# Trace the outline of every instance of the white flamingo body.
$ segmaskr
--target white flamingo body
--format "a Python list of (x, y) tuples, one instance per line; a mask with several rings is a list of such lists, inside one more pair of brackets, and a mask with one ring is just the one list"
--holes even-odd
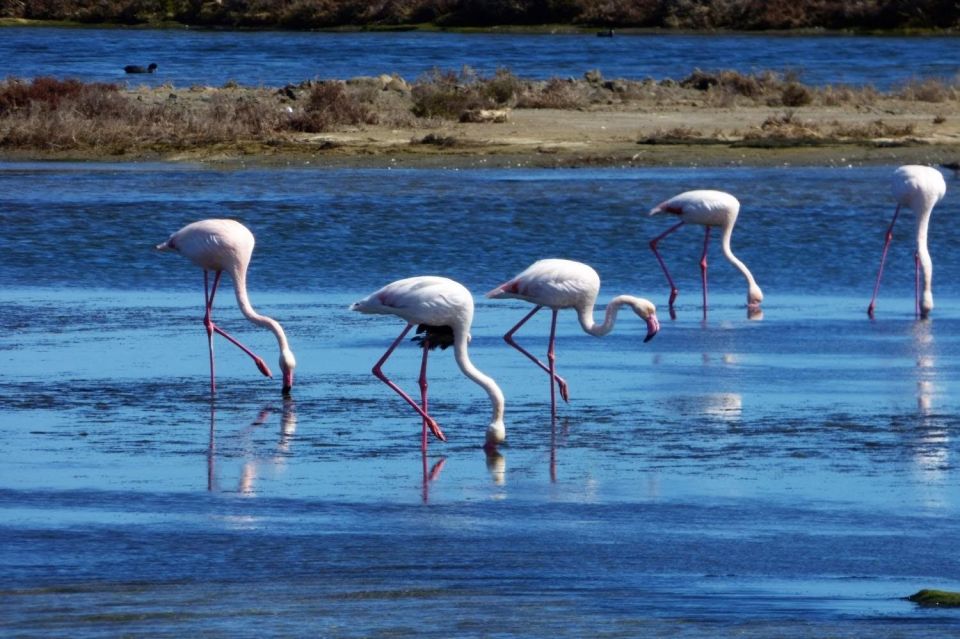
[[(916, 312), (921, 317), (926, 317), (933, 308), (932, 281), (933, 267), (928, 248), (928, 232), (929, 222), (933, 209), (942, 199), (946, 192), (946, 184), (942, 174), (932, 167), (916, 165), (904, 165), (895, 170), (892, 182), (892, 191), (897, 207), (887, 232), (873, 297), (868, 308), (868, 314), (873, 317), (875, 305), (884, 263), (892, 236), (892, 231), (901, 207), (907, 207), (917, 215), (916, 236), (915, 272), (916, 280)], [(923, 286), (921, 294), (920, 284), (921, 270), (923, 277)]]
[(756, 309), (763, 300), (763, 294), (750, 271), (742, 261), (733, 254), (731, 247), (731, 236), (739, 214), (740, 203), (732, 194), (714, 190), (694, 190), (679, 194), (657, 205), (650, 211), (650, 215), (671, 214), (679, 218), (679, 222), (659, 236), (650, 241), (650, 245), (662, 268), (671, 287), (669, 303), (671, 314), (678, 291), (657, 248), (658, 242), (684, 224), (697, 224), (705, 227), (704, 248), (700, 263), (703, 289), (703, 307), (705, 316), (707, 309), (707, 253), (711, 228), (719, 227), (721, 231), (721, 248), (728, 261), (743, 274), (748, 286), (747, 297), (748, 307)]
[(427, 413), (426, 390), (426, 364), (429, 344), (425, 344), (420, 382), (423, 406), (419, 405), (384, 375), (381, 370), (383, 364), (410, 329), (415, 325), (430, 327), (447, 327), (452, 331), (455, 360), (464, 375), (479, 385), (488, 393), (492, 406), (492, 416), (486, 432), (486, 447), (494, 447), (505, 440), (504, 411), (504, 396), (495, 381), (475, 367), (469, 357), (468, 348), (474, 311), (473, 297), (466, 288), (451, 279), (435, 276), (419, 276), (399, 280), (391, 283), (352, 305), (351, 309), (362, 313), (395, 315), (407, 321), (407, 326), (373, 369), (373, 373), (404, 398), (423, 418), (424, 427), (422, 445), (426, 447), (426, 427), (442, 440), (446, 439), (434, 419)]
[[(544, 259), (536, 262), (519, 274), (487, 293), (488, 298), (507, 298), (522, 299), (537, 306), (504, 336), (505, 341), (529, 358), (551, 376), (551, 414), (556, 415), (556, 404), (553, 383), (555, 380), (565, 401), (569, 399), (567, 384), (555, 371), (555, 339), (557, 314), (560, 309), (573, 308), (576, 312), (581, 326), (586, 333), (599, 337), (607, 334), (613, 329), (619, 309), (624, 305), (628, 305), (647, 323), (648, 331), (645, 341), (649, 341), (660, 330), (653, 303), (645, 299), (626, 295), (617, 296), (608, 303), (603, 323), (598, 325), (594, 318), (594, 309), (600, 286), (600, 277), (593, 268), (583, 263), (562, 259)], [(543, 307), (549, 307), (553, 312), (548, 354), (549, 366), (543, 363), (513, 340), (513, 334), (531, 317)]]
[(211, 316), (213, 301), (221, 274), (225, 271), (232, 278), (238, 306), (248, 320), (271, 331), (277, 339), (280, 352), (279, 364), (283, 375), (283, 394), (289, 394), (293, 384), (293, 377), (296, 361), (281, 325), (275, 319), (256, 313), (249, 300), (246, 287), (246, 275), (255, 243), (254, 235), (241, 223), (228, 219), (208, 219), (189, 224), (174, 233), (164, 242), (155, 247), (159, 250), (170, 250), (178, 252), (204, 270), (205, 289), (209, 270), (215, 273), (212, 289), (205, 292), (206, 312), (204, 321), (208, 334), (211, 375), (211, 393), (215, 392), (215, 383), (212, 335), (217, 332), (239, 347), (252, 358), (262, 373), (269, 377), (273, 377), (263, 360), (213, 323)]

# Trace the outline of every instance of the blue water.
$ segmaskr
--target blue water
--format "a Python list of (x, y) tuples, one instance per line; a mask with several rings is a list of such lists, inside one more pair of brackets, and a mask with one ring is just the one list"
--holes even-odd
[[(11, 636), (545, 636), (810, 637), (946, 637), (960, 633), (960, 611), (920, 609), (901, 598), (927, 586), (960, 590), (956, 539), (960, 531), (960, 278), (955, 181), (930, 222), (936, 308), (928, 322), (913, 319), (912, 218), (908, 213), (897, 228), (875, 321), (864, 314), (892, 205), (887, 185), (894, 167), (719, 169), (488, 170), (214, 169), (188, 164), (0, 164), (0, 575), (0, 634)], [(505, 390), (508, 444), (490, 456), (481, 449), (489, 408), (485, 394), (460, 374), (447, 351), (430, 355), (431, 408), (449, 438), (420, 455), (418, 421), (369, 370), (404, 324), (395, 318), (351, 314), (348, 304), (390, 280), (424, 272), (454, 276), (477, 294), (471, 356)], [(210, 216), (236, 216), (258, 236), (248, 286), (255, 307), (283, 322), (299, 362), (292, 401), (226, 342), (217, 342), (219, 395), (209, 402), (200, 272), (181, 257), (151, 249), (187, 221)], [(571, 314), (561, 315), (556, 360), (572, 394), (551, 424), (546, 377), (500, 339), (529, 307), (480, 296), (536, 258), (553, 255), (588, 261), (603, 277), (602, 301), (622, 291), (648, 297), (660, 306), (663, 331), (644, 345), (645, 324), (625, 315), (611, 334), (600, 340), (584, 335)], [(684, 228), (661, 244), (681, 291), (675, 321), (663, 309), (669, 289), (646, 243), (670, 222), (643, 213), (669, 195), (694, 187), (722, 187), (738, 195), (743, 207), (732, 245), (765, 290), (763, 319), (746, 318), (744, 282), (715, 249), (710, 261), (711, 309), (705, 322), (699, 308), (700, 231)], [(218, 298), (215, 318), (274, 364), (276, 342), (241, 317), (227, 288)], [(384, 371), (412, 393), (421, 354), (407, 343), (390, 358)], [(516, 337), (542, 354), (550, 321), (538, 315)]]
[[(955, 79), (960, 69), (956, 61), (957, 37), (720, 35), (630, 35), (599, 39), (591, 33), (580, 35), (524, 35), (508, 34), (239, 32), (180, 29), (154, 30), (29, 28), (15, 27), (0, 29), (0, 75), (26, 77), (50, 75), (93, 81), (218, 86), (232, 80), (244, 85), (280, 86), (315, 78), (343, 78), (393, 72), (411, 81), (435, 67), (457, 71), (466, 65), (487, 76), (504, 67), (525, 78), (580, 77), (588, 70), (599, 69), (605, 76), (638, 79), (684, 78), (694, 69), (734, 69), (745, 73), (768, 70), (799, 72), (802, 81), (815, 85), (839, 84), (872, 85), (885, 90), (918, 78)], [(154, 75), (125, 76), (124, 65), (157, 62), (160, 71)]]

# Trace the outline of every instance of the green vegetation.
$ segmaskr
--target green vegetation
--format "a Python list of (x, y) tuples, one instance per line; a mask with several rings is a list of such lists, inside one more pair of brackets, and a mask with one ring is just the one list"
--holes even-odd
[(0, 18), (126, 25), (176, 23), (208, 27), (305, 29), (413, 27), (427, 25), (443, 28), (490, 27), (500, 25), (571, 25), (579, 27), (757, 30), (827, 29), (834, 30), (944, 30), (960, 28), (960, 4), (952, 0), (380, 0), (368, 2), (341, 0), (0, 0)]
[(908, 600), (915, 602), (924, 607), (960, 607), (960, 592), (956, 592), (928, 589), (924, 589), (908, 597)]

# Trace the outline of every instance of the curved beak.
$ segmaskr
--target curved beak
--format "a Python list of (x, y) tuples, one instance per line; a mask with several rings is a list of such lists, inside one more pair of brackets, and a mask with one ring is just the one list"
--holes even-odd
[(644, 340), (645, 343), (650, 341), (660, 330), (660, 324), (657, 317), (655, 313), (653, 313), (645, 320), (647, 324), (648, 330), (647, 334)]
[(286, 397), (290, 396), (293, 384), (293, 371), (286, 371), (283, 375), (282, 395)]

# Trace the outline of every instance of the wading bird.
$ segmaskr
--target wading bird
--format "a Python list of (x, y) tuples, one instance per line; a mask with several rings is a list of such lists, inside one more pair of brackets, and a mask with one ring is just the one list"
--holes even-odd
[[(577, 313), (580, 324), (586, 333), (599, 337), (606, 335), (613, 329), (617, 314), (621, 306), (629, 305), (635, 313), (646, 321), (648, 331), (644, 341), (652, 339), (660, 329), (654, 304), (647, 300), (627, 295), (619, 295), (608, 303), (603, 324), (596, 324), (593, 317), (594, 309), (600, 286), (600, 278), (593, 268), (583, 263), (562, 259), (544, 259), (536, 262), (519, 274), (486, 294), (490, 298), (512, 298), (525, 300), (536, 305), (534, 309), (521, 319), (504, 337), (505, 341), (518, 350), (549, 374), (551, 381), (551, 415), (556, 415), (555, 380), (564, 400), (570, 400), (566, 381), (556, 374), (555, 359), (555, 342), (557, 314), (560, 309), (573, 308)], [(544, 306), (552, 309), (552, 318), (546, 365), (514, 341), (513, 336), (519, 328)]]
[(127, 65), (124, 67), (124, 71), (129, 74), (134, 74), (153, 73), (158, 67), (157, 63), (152, 63), (145, 67), (138, 65)]
[[(868, 308), (869, 317), (873, 317), (885, 260), (892, 237), (893, 228), (902, 206), (909, 208), (917, 215), (916, 236), (917, 249), (915, 255), (915, 312), (920, 318), (925, 318), (933, 308), (932, 283), (932, 262), (927, 246), (928, 226), (933, 207), (944, 197), (946, 190), (945, 180), (940, 172), (932, 167), (913, 165), (900, 166), (895, 172), (892, 183), (892, 192), (897, 204), (894, 215), (886, 234), (875, 286), (872, 298)], [(924, 280), (922, 298), (920, 288), (921, 266)]]
[[(293, 383), (293, 378), (296, 362), (281, 325), (272, 318), (258, 314), (252, 307), (247, 296), (246, 275), (255, 242), (253, 234), (239, 222), (228, 219), (208, 219), (189, 224), (173, 234), (164, 242), (155, 247), (159, 250), (172, 250), (178, 252), (203, 269), (205, 289), (205, 314), (203, 322), (207, 332), (210, 363), (210, 381), (211, 395), (215, 394), (215, 375), (213, 341), (213, 333), (220, 334), (252, 358), (259, 369), (265, 376), (272, 377), (270, 370), (262, 359), (214, 323), (212, 319), (213, 302), (222, 273), (226, 271), (232, 279), (238, 305), (243, 315), (254, 324), (267, 328), (275, 335), (280, 349), (279, 365), (283, 375), (282, 393), (289, 396)], [(214, 271), (212, 287), (208, 286), (208, 271)]]
[(706, 318), (708, 305), (707, 298), (707, 254), (712, 227), (721, 227), (721, 244), (724, 255), (745, 277), (748, 285), (747, 302), (749, 308), (757, 310), (764, 296), (749, 270), (733, 253), (730, 246), (731, 235), (738, 216), (740, 205), (735, 197), (725, 192), (710, 190), (695, 190), (679, 194), (659, 204), (650, 211), (650, 215), (665, 213), (677, 216), (680, 221), (663, 233), (650, 241), (650, 246), (666, 276), (671, 289), (668, 305), (672, 316), (674, 302), (678, 294), (678, 289), (674, 283), (663, 259), (657, 249), (658, 242), (687, 223), (705, 226), (705, 235), (703, 251), (700, 264), (703, 294), (703, 313)]
[[(467, 289), (460, 284), (447, 278), (434, 276), (418, 276), (392, 282), (363, 299), (351, 305), (351, 310), (367, 314), (384, 314), (395, 315), (406, 321), (407, 325), (373, 368), (372, 373), (408, 402), (423, 419), (421, 442), (422, 449), (426, 449), (428, 427), (441, 442), (446, 439), (438, 424), (428, 413), (427, 390), (427, 361), (429, 351), (438, 346), (442, 349), (453, 345), (455, 359), (463, 374), (485, 390), (492, 403), (492, 417), (486, 431), (485, 448), (492, 449), (505, 440), (504, 409), (504, 396), (494, 380), (483, 373), (472, 364), (468, 354), (470, 331), (474, 313), (473, 298)], [(419, 381), (422, 405), (418, 404), (382, 372), (382, 366), (414, 325), (418, 325), (416, 340), (423, 349)]]

